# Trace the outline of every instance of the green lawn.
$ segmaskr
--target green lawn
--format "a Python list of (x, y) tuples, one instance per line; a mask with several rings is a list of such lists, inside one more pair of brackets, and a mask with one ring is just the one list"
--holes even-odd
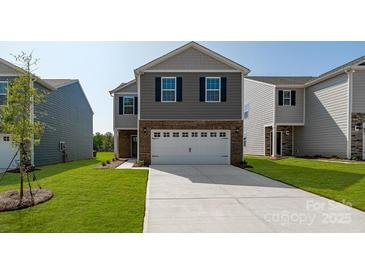
[[(142, 232), (145, 202), (145, 196), (148, 170), (93, 169), (99, 162), (112, 159), (114, 153), (98, 153), (97, 159), (83, 160), (66, 163), (44, 166), (36, 174), (42, 187), (53, 191), (54, 197), (49, 201), (31, 208), (9, 212), (0, 212), (0, 232)], [(4, 181), (0, 183), (0, 191), (12, 189), (18, 189), (18, 174), (6, 174)]]
[(365, 163), (350, 163), (328, 162), (317, 160), (297, 158), (290, 157), (279, 160), (271, 160), (267, 157), (245, 156), (245, 160), (254, 167), (247, 169), (252, 171), (280, 181), (340, 202), (350, 202), (352, 206), (365, 211)]

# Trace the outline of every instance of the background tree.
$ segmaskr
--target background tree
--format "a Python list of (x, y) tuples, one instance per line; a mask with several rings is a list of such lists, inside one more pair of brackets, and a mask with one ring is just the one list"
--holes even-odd
[(33, 73), (34, 68), (38, 62), (38, 60), (33, 58), (32, 54), (27, 54), (23, 52), (15, 57), (16, 63), (25, 71), (9, 83), (7, 100), (7, 104), (0, 109), (0, 124), (3, 131), (12, 135), (12, 142), (18, 149), (20, 156), (20, 202), (22, 201), (24, 190), (24, 177), (31, 167), (31, 156), (32, 142), (37, 145), (44, 129), (44, 124), (34, 119), (34, 105), (44, 102), (45, 94), (33, 87), (33, 83), (36, 79), (36, 77)]
[(98, 151), (112, 152), (114, 149), (114, 138), (112, 133), (110, 132), (108, 132), (104, 134), (98, 132), (94, 134), (93, 139), (93, 146), (94, 150), (100, 152)]

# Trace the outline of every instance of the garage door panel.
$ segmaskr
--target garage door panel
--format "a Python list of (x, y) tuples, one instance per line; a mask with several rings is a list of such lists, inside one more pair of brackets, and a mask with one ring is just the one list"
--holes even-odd
[(152, 164), (230, 164), (230, 131), (226, 130), (153, 130), (151, 133), (151, 160)]

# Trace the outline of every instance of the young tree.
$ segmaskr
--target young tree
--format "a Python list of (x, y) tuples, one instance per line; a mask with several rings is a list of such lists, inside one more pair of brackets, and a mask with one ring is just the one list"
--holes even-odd
[(33, 73), (33, 70), (39, 60), (33, 58), (32, 54), (27, 54), (23, 52), (15, 57), (14, 55), (16, 61), (24, 71), (19, 76), (9, 83), (7, 100), (7, 104), (0, 109), (0, 121), (3, 131), (12, 135), (12, 142), (17, 147), (20, 154), (20, 203), (22, 202), (24, 191), (24, 179), (27, 173), (31, 168), (31, 155), (32, 143), (37, 144), (44, 129), (43, 123), (34, 120), (34, 105), (44, 101), (45, 94), (33, 87), (33, 83), (36, 77)]

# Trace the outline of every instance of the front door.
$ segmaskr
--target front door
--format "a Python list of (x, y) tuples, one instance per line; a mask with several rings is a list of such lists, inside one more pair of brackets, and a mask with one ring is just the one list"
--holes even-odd
[(132, 137), (131, 144), (131, 156), (132, 158), (136, 158), (137, 156), (137, 136), (132, 136), (131, 139)]
[[(278, 131), (276, 135), (276, 154), (281, 156), (282, 154), (282, 132), (280, 131)], [(273, 135), (271, 131), (271, 135), (270, 150), (270, 155), (272, 155), (272, 135)]]

